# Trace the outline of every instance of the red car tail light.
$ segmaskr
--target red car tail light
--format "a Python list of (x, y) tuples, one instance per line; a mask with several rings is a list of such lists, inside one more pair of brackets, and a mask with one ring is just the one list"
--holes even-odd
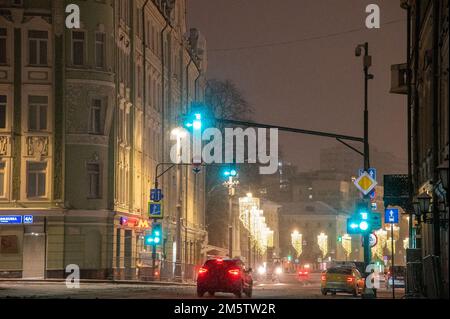
[(348, 277), (347, 278), (347, 282), (350, 283), (354, 282), (355, 278), (356, 277), (350, 276)]
[(300, 270), (299, 275), (303, 275), (303, 271), (302, 273)]
[(201, 275), (205, 274), (208, 270), (205, 268), (201, 267), (198, 272), (199, 275)]
[(219, 259), (221, 258), (217, 259), (216, 258), (216, 263), (220, 264), (223, 263), (223, 259)]
[(233, 276), (238, 276), (240, 274), (240, 270), (238, 269), (232, 269), (228, 270), (228, 273)]

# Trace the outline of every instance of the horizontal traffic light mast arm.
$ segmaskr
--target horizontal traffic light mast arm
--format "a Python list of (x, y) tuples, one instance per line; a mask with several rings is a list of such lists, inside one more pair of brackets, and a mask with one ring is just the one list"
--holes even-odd
[[(296, 133), (312, 135), (333, 138), (341, 141), (344, 140), (359, 142), (364, 143), (364, 138), (345, 135), (337, 134), (326, 132), (308, 130), (296, 128), (286, 127), (268, 124), (252, 122), (242, 121), (227, 119), (217, 119), (216, 117), (215, 121), (226, 124), (231, 124), (239, 126), (253, 127), (266, 128), (270, 129), (271, 128), (275, 128), (281, 131)], [(360, 152), (354, 149), (355, 151)]]
[[(156, 165), (155, 172), (155, 180), (154, 184), (156, 189), (159, 186), (158, 179), (174, 167), (177, 166), (211, 166), (215, 165), (220, 166), (224, 166), (229, 165), (229, 163), (223, 164), (225, 163), (212, 163), (208, 164), (202, 163), (179, 163), (165, 162), (161, 162)], [(165, 166), (170, 166), (160, 173), (157, 172), (159, 172), (159, 168)]]
[[(196, 164), (190, 163), (177, 163), (167, 162), (157, 163), (155, 170), (155, 188), (158, 188), (158, 179), (171, 169), (176, 166), (192, 166)], [(169, 166), (169, 167), (165, 169), (162, 173), (158, 174), (159, 168), (163, 166)]]

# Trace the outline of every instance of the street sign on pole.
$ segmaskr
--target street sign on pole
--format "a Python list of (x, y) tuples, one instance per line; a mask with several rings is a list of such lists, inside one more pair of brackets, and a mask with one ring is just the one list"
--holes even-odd
[(192, 169), (193, 173), (196, 174), (200, 173), (201, 172), (201, 168), (200, 165), (194, 165)]
[(25, 215), (23, 218), (23, 223), (26, 224), (33, 224), (33, 216), (31, 215)]
[[(374, 168), (369, 168), (368, 170), (368, 174), (375, 180), (377, 180), (377, 170)], [(376, 197), (376, 191), (374, 187), (370, 193), (369, 195), (371, 200), (374, 200)], [(358, 171), (358, 177), (359, 177), (364, 174), (364, 169), (362, 168), (361, 167)]]
[(161, 189), (151, 189), (150, 192), (150, 200), (156, 202), (157, 202), (161, 201), (163, 196), (162, 191)]
[(370, 233), (369, 242), (370, 246), (373, 247), (377, 245), (378, 239), (376, 235), (372, 233), (371, 235)]
[[(370, 168), (368, 169), (368, 173), (375, 181), (377, 178), (377, 172), (376, 168)], [(362, 169), (361, 167), (358, 171), (358, 176), (359, 176), (363, 175), (364, 171), (363, 167)]]
[(386, 209), (385, 212), (385, 223), (388, 224), (398, 224), (399, 220), (399, 210), (397, 209)]
[(148, 203), (149, 207), (149, 217), (152, 218), (163, 218), (162, 204), (157, 202), (150, 202)]
[(371, 177), (368, 172), (364, 172), (362, 175), (357, 178), (354, 182), (355, 186), (364, 194), (362, 195), (367, 195), (374, 189), (377, 184), (376, 180)]
[(372, 212), (369, 214), (370, 216), (372, 228), (370, 229), (374, 230), (378, 230), (382, 228), (382, 222), (381, 213)]

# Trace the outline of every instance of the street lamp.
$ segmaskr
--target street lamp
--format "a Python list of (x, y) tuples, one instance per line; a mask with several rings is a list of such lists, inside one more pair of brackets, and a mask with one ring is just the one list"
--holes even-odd
[(421, 218), (419, 217), (423, 216), (423, 222), (426, 223), (427, 221), (427, 213), (429, 213), (431, 202), (432, 197), (425, 192), (422, 192), (417, 198), (412, 204), (413, 204), (414, 212), (417, 217), (417, 218), (420, 223)]
[(234, 221), (233, 206), (233, 197), (235, 194), (235, 188), (239, 185), (239, 181), (236, 179), (238, 175), (236, 169), (229, 169), (223, 172), (224, 176), (228, 179), (222, 184), (228, 189), (229, 201), (229, 205), (228, 228), (228, 240), (229, 258), (232, 258), (233, 251), (233, 225)]
[[(183, 281), (181, 265), (181, 253), (182, 255), (181, 246), (181, 237), (182, 203), (182, 177), (181, 166), (178, 166), (176, 175), (177, 185), (177, 191), (176, 218), (175, 255), (175, 271), (174, 269), (175, 280)], [(182, 139), (186, 138), (187, 134), (186, 130), (182, 128), (178, 127), (171, 131), (172, 136), (175, 136), (177, 141), (176, 148), (176, 158), (175, 163), (182, 163)]]
[(420, 222), (421, 213), (420, 206), (419, 202), (417, 201), (415, 201), (411, 204), (413, 204), (414, 213), (417, 218), (418, 222)]
[(437, 167), (437, 169), (439, 173), (440, 180), (445, 191), (447, 192), (448, 190), (448, 179), (449, 169), (449, 165), (448, 158), (444, 163)]
[(417, 201), (418, 200), (421, 213), (424, 215), (424, 221), (426, 218), (426, 214), (429, 213), (431, 204), (431, 201), (432, 197), (425, 192), (423, 192), (417, 197)]

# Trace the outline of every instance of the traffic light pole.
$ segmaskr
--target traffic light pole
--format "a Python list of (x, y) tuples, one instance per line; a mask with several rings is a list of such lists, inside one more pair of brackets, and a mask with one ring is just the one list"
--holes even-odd
[[(369, 158), (369, 143), (368, 136), (369, 134), (368, 129), (369, 125), (368, 114), (368, 80), (372, 77), (369, 73), (369, 68), (371, 65), (371, 58), (368, 51), (368, 45), (367, 41), (364, 45), (364, 49), (365, 53), (364, 58), (364, 153), (364, 171), (367, 172), (370, 166)], [(370, 264), (371, 258), (371, 251), (369, 242), (370, 234), (364, 234), (364, 261), (366, 265)], [(370, 195), (368, 194), (364, 196), (364, 201), (368, 212), (370, 208), (369, 205), (370, 199)]]
[[(364, 50), (363, 66), (364, 68), (364, 150), (363, 154), (364, 158), (364, 171), (368, 172), (370, 165), (369, 132), (369, 124), (368, 101), (368, 81), (374, 77), (369, 73), (369, 69), (372, 63), (372, 59), (369, 53), (368, 43), (366, 42), (357, 47), (356, 55), (359, 56), (360, 54), (360, 49), (363, 48)], [(370, 264), (371, 260), (370, 235), (370, 231), (369, 233), (364, 234), (363, 238), (364, 258), (364, 262), (366, 266)], [(363, 298), (374, 298), (374, 292), (373, 288), (369, 288), (366, 281), (365, 286), (363, 294)], [(368, 213), (370, 210), (370, 195), (364, 195), (364, 204)]]
[(229, 194), (229, 214), (228, 218), (229, 222), (228, 229), (228, 239), (229, 257), (230, 259), (233, 258), (233, 198), (231, 194)]
[(155, 279), (156, 275), (155, 269), (156, 265), (156, 244), (153, 244), (152, 247), (152, 278)]

